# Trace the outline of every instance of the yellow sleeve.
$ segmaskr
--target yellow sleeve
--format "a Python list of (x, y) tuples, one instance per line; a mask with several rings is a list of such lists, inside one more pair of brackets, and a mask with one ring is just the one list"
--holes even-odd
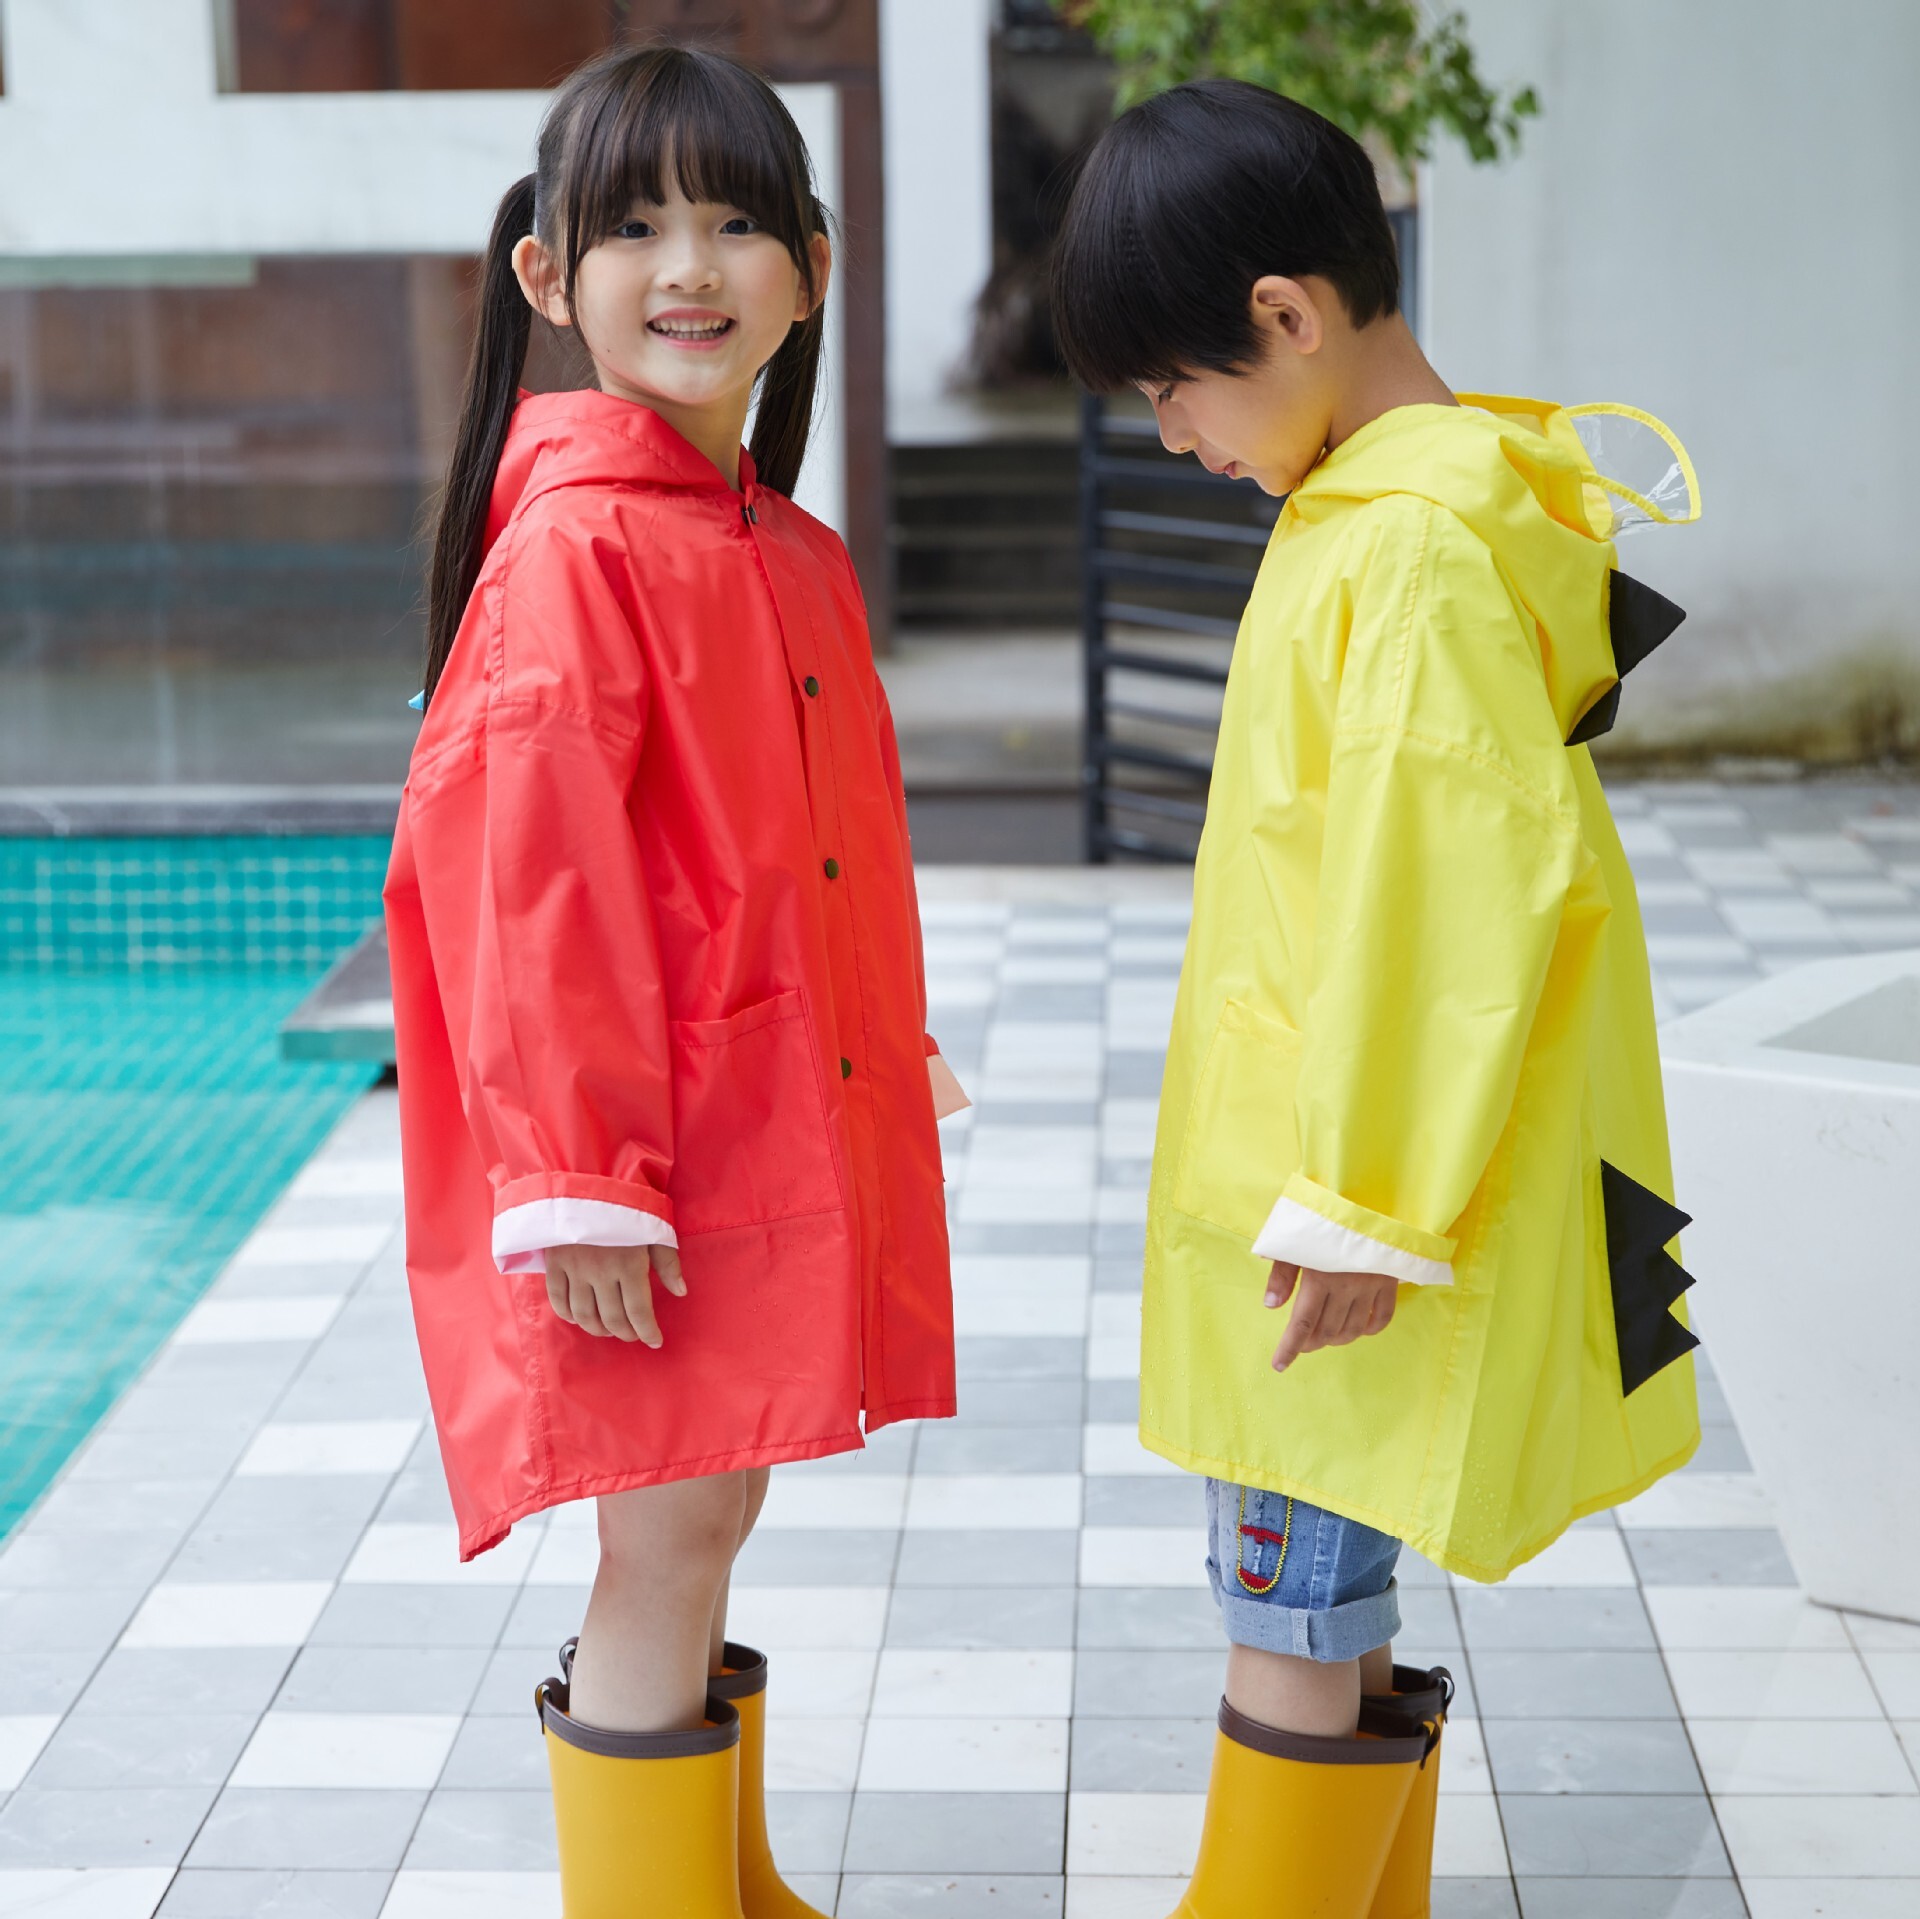
[(1314, 950), (1296, 1113), (1302, 1156), (1253, 1250), (1321, 1270), (1384, 1271), (1413, 1284), (1450, 1282), (1455, 1232), (1504, 1129), (1570, 894), (1587, 861), (1565, 747), (1558, 737), (1532, 631), (1484, 545), (1441, 509), (1405, 504), (1350, 587), (1352, 614), (1332, 734)]

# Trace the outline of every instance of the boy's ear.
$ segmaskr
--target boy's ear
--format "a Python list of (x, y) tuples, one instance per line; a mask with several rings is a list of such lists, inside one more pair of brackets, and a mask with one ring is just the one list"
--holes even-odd
[(1317, 351), (1326, 337), (1326, 318), (1312, 290), (1299, 280), (1279, 275), (1265, 275), (1255, 282), (1249, 296), (1250, 312), (1253, 324), (1262, 337), (1302, 354)]
[(566, 327), (572, 324), (558, 266), (545, 246), (533, 235), (526, 235), (515, 245), (511, 258), (513, 270), (525, 297), (533, 308), (556, 327)]

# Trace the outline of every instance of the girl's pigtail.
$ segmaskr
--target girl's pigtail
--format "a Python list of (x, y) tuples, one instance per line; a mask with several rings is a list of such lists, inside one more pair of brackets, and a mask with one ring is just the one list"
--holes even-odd
[(516, 401), (529, 343), (532, 312), (515, 276), (511, 257), (519, 241), (534, 231), (535, 175), (529, 174), (507, 190), (496, 215), (485, 256), (477, 325), (455, 444), (436, 524), (429, 573), (424, 691), (429, 702), (446, 664), (480, 568), (482, 542), (494, 483)]
[(790, 497), (799, 477), (812, 428), (824, 337), (824, 301), (818, 303), (805, 321), (795, 324), (764, 370), (749, 449), (759, 482)]

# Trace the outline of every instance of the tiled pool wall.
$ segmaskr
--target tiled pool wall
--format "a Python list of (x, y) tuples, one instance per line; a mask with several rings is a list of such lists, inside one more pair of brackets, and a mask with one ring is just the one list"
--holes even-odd
[(323, 971), (376, 917), (389, 841), (376, 835), (316, 838), (0, 839), (0, 1538), (22, 1516), (372, 1078), (370, 1067), (281, 1060), (277, 1029)]

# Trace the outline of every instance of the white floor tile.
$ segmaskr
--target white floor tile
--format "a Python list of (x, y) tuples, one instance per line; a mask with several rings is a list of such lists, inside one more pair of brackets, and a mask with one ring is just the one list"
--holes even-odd
[(1714, 1794), (1792, 1794), (1913, 1795), (1920, 1790), (1893, 1729), (1884, 1722), (1865, 1720), (1813, 1721), (1802, 1719), (1743, 1720), (1699, 1718), (1690, 1722), (1690, 1735), (1709, 1791)]
[(1131, 1423), (1093, 1422), (1084, 1427), (1083, 1470), (1088, 1476), (1187, 1476), (1182, 1468), (1160, 1455), (1150, 1451), (1139, 1442), (1137, 1426)]
[(526, 1576), (528, 1584), (534, 1586), (590, 1586), (597, 1575), (600, 1555), (597, 1530), (571, 1523), (550, 1525), (537, 1545)]
[(435, 1785), (461, 1723), (458, 1716), (324, 1712), (269, 1711), (259, 1723), (228, 1781), (234, 1787), (295, 1788), (430, 1789)]
[(1206, 1803), (1204, 1794), (1075, 1792), (1068, 1795), (1067, 1868), (1069, 1875), (1136, 1877), (1177, 1877), (1184, 1883), (1196, 1859)]
[(1741, 1885), (1751, 1919), (1913, 1919), (1920, 1911), (1920, 1878), (1888, 1879), (1844, 1878), (1767, 1879), (1746, 1877)]
[(1016, 951), (1008, 952), (1000, 967), (1000, 980), (1007, 984), (1104, 984), (1109, 977), (1106, 955), (1058, 956)]
[(778, 1688), (782, 1674), (781, 1655), (793, 1648), (849, 1649), (878, 1647), (883, 1639), (890, 1594), (886, 1587), (764, 1587), (735, 1585), (729, 1599), (727, 1630), (729, 1638), (764, 1650), (773, 1661), (773, 1684)]
[(1095, 1196), (1090, 1182), (1032, 1187), (976, 1180), (971, 1171), (962, 1189), (957, 1216), (962, 1225), (1021, 1224), (1091, 1224), (1095, 1211)]
[(1652, 934), (1646, 940), (1649, 957), (1656, 966), (1689, 966), (1698, 967), (1738, 965), (1748, 960), (1748, 949), (1742, 941), (1731, 936)]
[(1920, 1651), (1920, 1623), (1857, 1613), (1842, 1614), (1854, 1644), (1864, 1650)]
[(1776, 1522), (1772, 1506), (1757, 1476), (1751, 1473), (1718, 1473), (1688, 1470), (1668, 1475), (1640, 1496), (1618, 1509), (1619, 1524), (1631, 1528), (1772, 1528)]
[(1069, 1722), (1064, 1718), (990, 1719), (986, 1718), (876, 1718), (869, 1722), (860, 1769), (860, 1790), (867, 1792), (1062, 1792), (1066, 1789)]
[(1759, 899), (1733, 897), (1720, 900), (1718, 909), (1738, 935), (1756, 944), (1781, 943), (1828, 943), (1837, 941), (1837, 932), (1825, 912), (1814, 902), (1795, 898)]
[(303, 1644), (334, 1589), (329, 1582), (162, 1582), (150, 1590), (121, 1637), (121, 1646), (143, 1649), (198, 1649), (296, 1646)]
[(390, 1220), (317, 1226), (265, 1227), (255, 1231), (238, 1249), (231, 1262), (237, 1266), (275, 1267), (338, 1264), (358, 1267), (380, 1252), (396, 1228)]
[(172, 1337), (180, 1345), (203, 1345), (315, 1340), (328, 1329), (343, 1300), (339, 1294), (230, 1299), (205, 1297), (190, 1310)]
[(1108, 1877), (1081, 1874), (1068, 1876), (1063, 1919), (1164, 1919), (1187, 1890), (1186, 1877)]
[(1510, 1870), (1497, 1803), (1493, 1794), (1450, 1794), (1442, 1792), (1437, 1803), (1433, 1869), (1436, 1877), (1504, 1877)]
[(562, 1919), (559, 1873), (525, 1872), (428, 1871), (404, 1869), (397, 1874), (381, 1910), (380, 1919)]
[(1083, 1298), (1089, 1292), (1093, 1262), (1085, 1256), (960, 1255), (951, 1261), (954, 1290), (975, 1297), (998, 1296), (1034, 1296)]
[(906, 1516), (907, 1528), (919, 1531), (967, 1529), (1069, 1530), (1079, 1526), (1082, 1509), (1082, 1481), (1076, 1474), (985, 1474), (977, 1475), (917, 1475), (912, 1481)]
[(92, 1868), (0, 1870), (0, 1919), (104, 1919), (152, 1919), (174, 1875), (169, 1868)]
[(1644, 1588), (1643, 1596), (1661, 1644), (1669, 1649), (1847, 1650), (1849, 1642), (1841, 1614), (1809, 1602), (1801, 1592), (1790, 1588), (1653, 1587)]
[(976, 1296), (956, 1289), (953, 1302), (955, 1333), (961, 1336), (1042, 1336), (1079, 1338), (1085, 1335), (1087, 1319), (1086, 1296), (1075, 1298), (1022, 1297), (1002, 1295)]
[(261, 1427), (234, 1471), (241, 1476), (394, 1473), (404, 1464), (420, 1433), (422, 1422), (416, 1419), (327, 1422), (271, 1422)]
[(1066, 1717), (1072, 1710), (1074, 1659), (1072, 1652), (1053, 1650), (930, 1650), (894, 1648), (881, 1653), (873, 1709), (875, 1717)]
[(349, 1157), (323, 1153), (301, 1170), (288, 1187), (287, 1197), (298, 1199), (400, 1196), (402, 1192), (402, 1162), (398, 1154), (387, 1156)]
[(1851, 1652), (1675, 1649), (1666, 1653), (1666, 1666), (1683, 1713), (1689, 1718), (1770, 1719), (1877, 1719), (1885, 1716), (1857, 1656)]
[[(1505, 1583), (1514, 1587), (1632, 1587), (1637, 1583), (1624, 1540), (1612, 1528), (1578, 1528), (1563, 1535), (1537, 1557), (1513, 1571)], [(1457, 1578), (1456, 1583), (1470, 1586), (1473, 1582)]]
[(776, 1714), (831, 1718), (864, 1717), (868, 1712), (873, 1690), (876, 1661), (875, 1652), (849, 1649), (807, 1648), (785, 1652), (770, 1677), (770, 1718)]
[(59, 1723), (58, 1714), (0, 1714), (0, 1793), (12, 1791), (19, 1786)]
[(1132, 1380), (1140, 1374), (1140, 1344), (1138, 1336), (1110, 1335), (1092, 1336), (1088, 1346), (1087, 1375), (1092, 1380)]
[(1870, 1649), (1861, 1655), (1887, 1713), (1895, 1717), (1904, 1718), (1920, 1717), (1920, 1651)]
[(1083, 1586), (1178, 1588), (1207, 1586), (1205, 1528), (1197, 1524), (1190, 1527), (1087, 1527), (1082, 1530), (1080, 1545), (1080, 1582)]
[(909, 1485), (905, 1476), (860, 1472), (812, 1476), (790, 1473), (774, 1473), (759, 1528), (765, 1530), (897, 1529), (902, 1523)]
[[(1920, 1799), (1909, 1797), (1822, 1797), (1730, 1797), (1716, 1802), (1716, 1812), (1736, 1873), (1742, 1878), (1920, 1878)], [(1838, 1910), (1853, 1919), (1845, 1906)]]
[(1446, 1724), (1439, 1791), (1443, 1794), (1491, 1794), (1494, 1789), (1480, 1722), (1475, 1718), (1454, 1716)]
[(866, 1722), (859, 1718), (798, 1717), (774, 1713), (767, 1722), (766, 1781), (769, 1791), (852, 1792), (856, 1783)]
[(463, 1566), (459, 1561), (456, 1529), (449, 1525), (425, 1523), (381, 1523), (369, 1526), (342, 1576), (342, 1584), (434, 1584), (519, 1585), (547, 1529), (534, 1521), (521, 1521), (502, 1542)]

